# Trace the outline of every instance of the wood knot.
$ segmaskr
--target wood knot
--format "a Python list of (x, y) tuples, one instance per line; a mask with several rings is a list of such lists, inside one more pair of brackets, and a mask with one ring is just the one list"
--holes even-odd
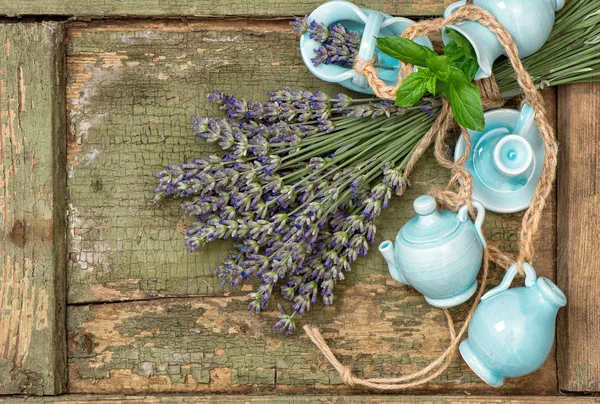
[(11, 241), (19, 248), (24, 248), (26, 241), (26, 221), (16, 220), (11, 231), (10, 236)]

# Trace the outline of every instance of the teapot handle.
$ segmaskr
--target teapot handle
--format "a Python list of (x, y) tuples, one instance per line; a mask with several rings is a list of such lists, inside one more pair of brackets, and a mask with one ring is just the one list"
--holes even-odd
[[(485, 214), (486, 214), (484, 206), (478, 201), (472, 201), (473, 205), (477, 211), (477, 216), (475, 222), (475, 227), (480, 240), (484, 249), (487, 245), (482, 232), (482, 226), (485, 219)], [(463, 205), (458, 212), (458, 217), (461, 222), (467, 222), (469, 215), (469, 209), (467, 205)]]
[[(515, 277), (518, 272), (517, 264), (515, 262), (510, 268), (507, 272), (503, 280), (500, 285), (494, 288), (484, 295), (481, 299), (482, 302), (489, 299), (508, 289)], [(531, 265), (527, 263), (523, 263), (523, 268), (526, 274), (525, 285), (527, 288), (531, 288), (536, 282), (537, 277), (536, 273), (534, 269)]]

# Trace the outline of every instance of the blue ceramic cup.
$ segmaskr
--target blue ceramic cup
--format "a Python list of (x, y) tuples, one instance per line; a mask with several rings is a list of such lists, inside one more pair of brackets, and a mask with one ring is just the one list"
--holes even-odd
[[(485, 113), (485, 132), (469, 131), (472, 147), (469, 157), (464, 165), (473, 176), (473, 199), (481, 202), (486, 209), (498, 213), (513, 213), (522, 211), (529, 207), (542, 172), (545, 155), (545, 147), (538, 128), (535, 123), (535, 111), (529, 104), (524, 104), (521, 110), (499, 109)], [(455, 161), (459, 160), (466, 152), (466, 142), (461, 135), (455, 150)]]
[(515, 378), (525, 376), (537, 370), (546, 362), (554, 341), (556, 317), (559, 309), (567, 304), (566, 295), (553, 283), (544, 277), (536, 278), (535, 270), (528, 264), (523, 264), (526, 274), (525, 287), (508, 289), (517, 273), (516, 263), (508, 271), (502, 283), (482, 297), (480, 305), (477, 307), (468, 329), (468, 338), (460, 344), (460, 352), (464, 360), (479, 377), (491, 386), (498, 387), (502, 386), (507, 378)]
[[(414, 21), (404, 18), (391, 16), (374, 10), (360, 8), (349, 2), (337, 0), (325, 3), (313, 11), (308, 18), (310, 22), (314, 20), (328, 27), (332, 24), (339, 23), (348, 29), (362, 32), (362, 40), (359, 51), (359, 57), (366, 62), (374, 58), (381, 67), (377, 67), (378, 77), (389, 85), (395, 85), (398, 81), (398, 76), (401, 66), (399, 61), (388, 56), (376, 49), (376, 37), (400, 36)], [(320, 42), (310, 38), (307, 32), (300, 37), (300, 47), (303, 60), (308, 69), (316, 76), (322, 80), (339, 84), (351, 90), (367, 94), (373, 94), (373, 90), (369, 86), (366, 78), (356, 72), (350, 67), (345, 67), (333, 64), (329, 65), (323, 64), (315, 67), (311, 59), (316, 56), (316, 50), (321, 46)], [(417, 37), (415, 42), (433, 49), (431, 41), (426, 37)]]

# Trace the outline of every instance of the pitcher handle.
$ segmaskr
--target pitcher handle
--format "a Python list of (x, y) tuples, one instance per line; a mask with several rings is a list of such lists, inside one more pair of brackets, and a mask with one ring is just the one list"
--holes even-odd
[(466, 0), (462, 0), (457, 2), (456, 2), (447, 7), (444, 14), (444, 18), (447, 18), (452, 14), (458, 9), (465, 6), (466, 4)]
[[(482, 297), (480, 301), (484, 301), (489, 299), (508, 289), (515, 277), (518, 272), (518, 268), (516, 263), (514, 263), (507, 272), (502, 282), (498, 286), (491, 290)], [(531, 288), (536, 282), (537, 277), (536, 273), (534, 269), (531, 265), (527, 263), (523, 263), (523, 267), (526, 274), (525, 285), (527, 288)]]
[(521, 109), (520, 115), (517, 122), (513, 130), (513, 133), (523, 137), (529, 132), (531, 128), (534, 124), (535, 118), (536, 113), (533, 107), (527, 103), (524, 103)]
[[(477, 216), (474, 224), (479, 238), (482, 244), (483, 248), (487, 248), (487, 244), (484, 236), (483, 235), (482, 228), (485, 218), (486, 212), (484, 207), (481, 203), (477, 201), (471, 202), (477, 211)], [(469, 214), (469, 209), (466, 204), (459, 209), (458, 213), (458, 217), (461, 222), (467, 222)]]
[[(372, 60), (375, 54), (376, 44), (376, 37), (378, 37), (383, 22), (385, 18), (385, 15), (376, 11), (371, 11), (366, 20), (362, 41), (359, 50), (359, 58), (364, 61), (368, 61)], [(356, 72), (352, 80), (353, 84), (361, 88), (367, 88), (368, 84), (367, 79), (363, 76), (357, 73)]]

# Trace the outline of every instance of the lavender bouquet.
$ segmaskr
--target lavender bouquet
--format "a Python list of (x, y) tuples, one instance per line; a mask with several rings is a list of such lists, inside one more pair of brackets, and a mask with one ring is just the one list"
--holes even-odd
[[(358, 257), (366, 255), (376, 233), (375, 220), (387, 206), (393, 194), (402, 191), (405, 185), (402, 174), (412, 152), (437, 117), (441, 103), (440, 99), (426, 98), (412, 108), (398, 108), (391, 102), (371, 98), (355, 99), (343, 94), (332, 97), (324, 93), (285, 89), (271, 92), (266, 103), (253, 102), (216, 92), (208, 98), (221, 105), (229, 119), (194, 118), (193, 129), (198, 136), (221, 147), (225, 152), (171, 167), (157, 174), (159, 184), (155, 191), (155, 201), (170, 198), (181, 199), (185, 213), (195, 219), (195, 225), (187, 233), (184, 241), (192, 252), (215, 240), (232, 238), (236, 244), (230, 256), (216, 271), (219, 278), (232, 286), (258, 278), (261, 282), (249, 296), (249, 311), (256, 314), (267, 309), (272, 295), (278, 291), (291, 302), (291, 312), (278, 305), (281, 314), (275, 328), (289, 334), (296, 329), (296, 318), (310, 310), (320, 297), (326, 306), (334, 303), (334, 288)], [(524, 63), (540, 87), (597, 80), (600, 70), (600, 7), (583, 0), (575, 0), (559, 14), (551, 38), (538, 53), (525, 59)], [(336, 26), (325, 27), (297, 18), (293, 23), (296, 34), (307, 30), (321, 37), (328, 47), (314, 63), (351, 63), (358, 50), (359, 34)], [(494, 71), (503, 95), (508, 98), (518, 95), (520, 91), (507, 61), (496, 64)]]
[(230, 119), (195, 118), (193, 128), (197, 135), (209, 142), (218, 144), (226, 153), (221, 156), (212, 156), (176, 166), (170, 166), (158, 175), (159, 185), (155, 192), (155, 202), (168, 197), (186, 199), (182, 204), (186, 214), (196, 218), (196, 225), (187, 232), (184, 243), (193, 251), (214, 240), (231, 238), (235, 239), (235, 249), (225, 263), (217, 269), (217, 276), (232, 287), (259, 277), (260, 285), (250, 295), (249, 311), (255, 313), (266, 310), (271, 297), (278, 287), (282, 295), (292, 302), (292, 314), (283, 311), (276, 327), (290, 334), (295, 328), (294, 316), (305, 314), (321, 297), (326, 306), (334, 302), (334, 288), (358, 257), (366, 255), (377, 233), (374, 221), (388, 204), (392, 195), (403, 187), (402, 173), (411, 152), (431, 125), (438, 111), (437, 101), (425, 102), (412, 109), (398, 108), (391, 103), (374, 99), (354, 99), (342, 94), (333, 97), (321, 92), (283, 90), (271, 92), (267, 103), (252, 102), (215, 92), (209, 99), (222, 105)]

